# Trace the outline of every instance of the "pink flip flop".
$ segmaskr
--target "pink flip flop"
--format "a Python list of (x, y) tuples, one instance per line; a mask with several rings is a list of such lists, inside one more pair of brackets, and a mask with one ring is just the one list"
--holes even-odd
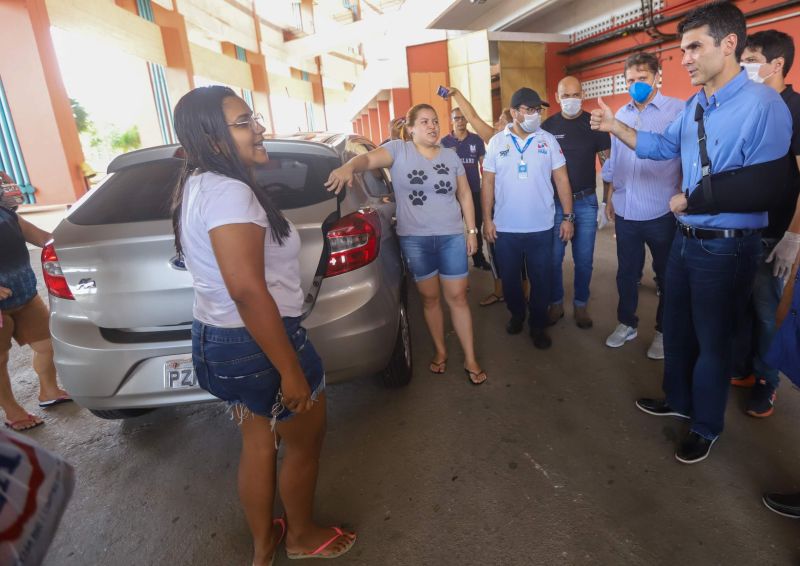
[(348, 552), (353, 546), (357, 538), (354, 532), (353, 537), (345, 547), (339, 551), (334, 553), (325, 555), (321, 554), (327, 548), (342, 537), (349, 537), (350, 533), (345, 533), (340, 527), (330, 527), (336, 534), (314, 551), (310, 553), (290, 553), (287, 549), (287, 557), (290, 559), (332, 559), (337, 558)]
[(5, 421), (5, 426), (16, 432), (23, 432), (35, 428), (44, 424), (44, 421), (31, 414), (29, 412), (25, 418), (14, 421)]

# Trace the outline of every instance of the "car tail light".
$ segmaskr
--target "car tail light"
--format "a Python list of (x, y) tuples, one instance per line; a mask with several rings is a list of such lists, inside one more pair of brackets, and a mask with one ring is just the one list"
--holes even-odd
[(377, 258), (379, 251), (381, 234), (379, 217), (376, 211), (370, 210), (362, 210), (343, 217), (330, 228), (327, 234), (328, 241), (330, 245), (330, 254), (325, 276), (330, 277), (355, 270), (372, 262)]
[(74, 297), (70, 290), (61, 268), (55, 249), (52, 242), (44, 246), (41, 256), (42, 268), (45, 283), (49, 293), (58, 298), (74, 300)]

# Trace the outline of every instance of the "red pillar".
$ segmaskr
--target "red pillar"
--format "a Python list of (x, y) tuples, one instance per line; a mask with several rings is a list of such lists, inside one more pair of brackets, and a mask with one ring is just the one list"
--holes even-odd
[(368, 113), (361, 114), (362, 135), (367, 138), (370, 138), (370, 122)]
[(380, 137), (380, 127), (378, 117), (378, 108), (369, 108), (370, 130), (370, 139), (376, 144), (378, 144), (384, 139)]
[(390, 137), (390, 133), (388, 124), (390, 120), (389, 101), (380, 100), (378, 103), (377, 114), (378, 112), (379, 133), (381, 141)]
[(363, 135), (363, 128), (362, 128), (360, 119), (357, 119), (352, 122), (353, 129), (354, 133), (358, 134), (359, 135)]

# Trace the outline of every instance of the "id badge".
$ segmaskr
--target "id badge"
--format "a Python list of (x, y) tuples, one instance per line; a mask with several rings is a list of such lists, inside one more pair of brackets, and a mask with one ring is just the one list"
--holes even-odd
[(527, 164), (523, 161), (521, 161), (518, 165), (518, 178), (521, 179), (527, 179), (528, 177), (528, 171)]

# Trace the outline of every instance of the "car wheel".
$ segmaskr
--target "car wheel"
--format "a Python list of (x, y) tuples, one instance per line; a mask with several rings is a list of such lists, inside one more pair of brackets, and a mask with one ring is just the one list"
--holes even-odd
[(412, 375), (412, 354), (410, 330), (407, 303), (407, 291), (403, 288), (402, 297), (399, 306), (399, 326), (393, 352), (388, 366), (384, 371), (382, 376), (384, 385), (388, 387), (401, 387), (406, 385), (410, 382)]
[(90, 412), (99, 418), (113, 420), (137, 417), (149, 413), (155, 409), (150, 408), (138, 408), (134, 409), (101, 410), (90, 409)]

